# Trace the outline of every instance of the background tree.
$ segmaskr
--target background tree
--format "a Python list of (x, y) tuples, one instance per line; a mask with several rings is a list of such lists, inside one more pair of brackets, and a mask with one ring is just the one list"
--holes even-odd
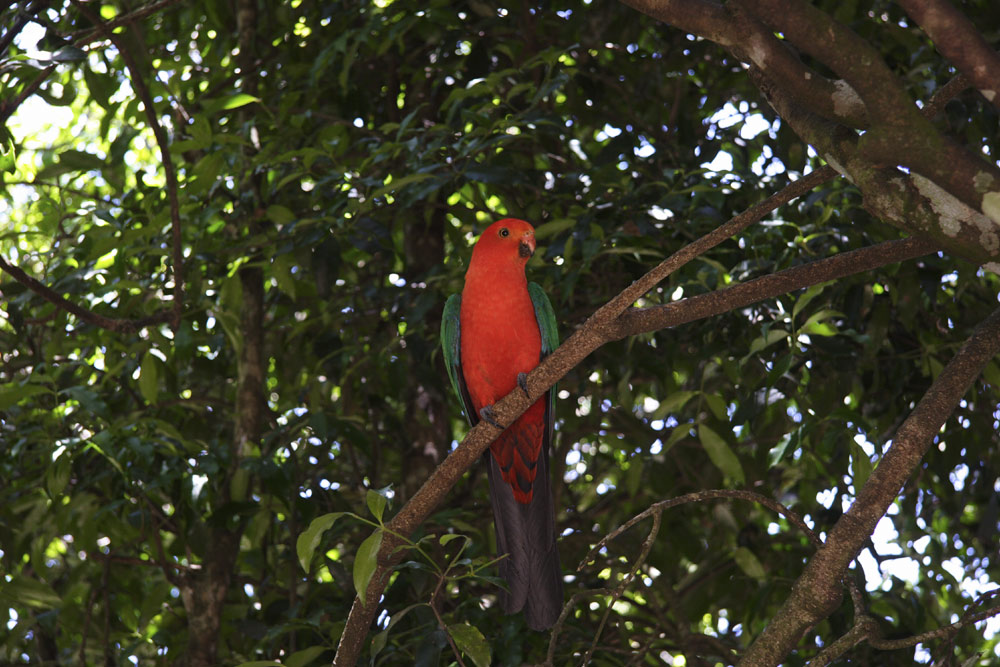
[[(996, 34), (1000, 19), (989, 0), (952, 7), (939, 0), (865, 3), (783, 0), (533, 4), (374, 2), (28, 2), (6, 9), (0, 41), (0, 169), (5, 193), (0, 201), (0, 595), (10, 607), (0, 640), (0, 662), (213, 665), (256, 661), (406, 664), (551, 662), (729, 664), (990, 664), (996, 657), (997, 571), (999, 382), (996, 263), (1000, 258)], [(529, 378), (536, 394), (559, 380), (556, 501), (567, 584), (567, 613), (551, 633), (532, 633), (497, 609), (484, 470), (473, 464), (496, 430), (481, 424), (467, 438), (436, 347), (441, 305), (460, 285), (473, 239), (490, 221), (507, 214), (534, 222), (541, 247), (528, 272), (551, 296), (568, 342)], [(497, 407), (502, 420), (528, 406), (514, 394)]]

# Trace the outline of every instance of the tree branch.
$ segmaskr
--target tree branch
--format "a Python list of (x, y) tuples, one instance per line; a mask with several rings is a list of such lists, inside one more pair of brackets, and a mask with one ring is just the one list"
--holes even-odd
[[(174, 332), (178, 330), (183, 312), (184, 285), (183, 276), (183, 253), (177, 177), (169, 147), (169, 139), (157, 116), (153, 99), (142, 72), (124, 40), (118, 35), (80, 0), (72, 0), (74, 6), (98, 28), (96, 29), (110, 39), (119, 52), (129, 71), (131, 84), (142, 102), (149, 126), (153, 132), (159, 149), (167, 187), (167, 193), (171, 217), (172, 239), (172, 263), (174, 284), (172, 326)], [(165, 3), (155, 3), (157, 10), (161, 7)]]
[(91, 30), (81, 31), (75, 33), (74, 43), (78, 46), (91, 43), (96, 39), (106, 37), (108, 31), (127, 24), (131, 24), (147, 17), (169, 6), (182, 2), (182, 0), (158, 0), (128, 13), (120, 15)]
[(903, 9), (916, 21), (943, 55), (978, 88), (985, 98), (1000, 111), (1000, 56), (966, 16), (946, 0), (897, 0)]
[(686, 298), (672, 303), (644, 308), (630, 308), (606, 330), (611, 339), (617, 340), (627, 336), (656, 331), (731, 311), (762, 300), (886, 265), (919, 257), (935, 250), (933, 245), (920, 239), (911, 237), (906, 239), (891, 241), (860, 249), (841, 253), (831, 257), (798, 266), (719, 290)]
[[(858, 140), (858, 150), (869, 168), (905, 166), (919, 173), (930, 182), (917, 181), (918, 188), (925, 191), (925, 196), (949, 194), (985, 217), (985, 229), (993, 236), (987, 247), (993, 256), (1000, 254), (1000, 168), (941, 133), (927, 118), (920, 114), (899, 80), (888, 68), (878, 51), (868, 42), (821, 10), (801, 0), (739, 0), (798, 47), (817, 58), (844, 78), (861, 96), (873, 121), (873, 127)], [(944, 212), (940, 205), (936, 208), (940, 217)], [(782, 83), (767, 75), (775, 83)]]
[(811, 559), (793, 586), (791, 594), (763, 632), (748, 649), (740, 664), (746, 667), (778, 664), (789, 654), (808, 630), (831, 613), (840, 602), (839, 583), (850, 562), (854, 559), (912, 472), (920, 463), (944, 423), (987, 362), (1000, 351), (1000, 308), (979, 325), (931, 386), (895, 434), (890, 447), (858, 494), (854, 503), (832, 528), (825, 543)]
[[(517, 389), (495, 403), (493, 412), (500, 423), (509, 424), (545, 392), (593, 351), (621, 333), (617, 320), (629, 306), (672, 272), (793, 198), (805, 193), (834, 174), (833, 170), (824, 168), (799, 180), (669, 257), (598, 310), (556, 350), (539, 364), (527, 377), (528, 394)], [(427, 518), (465, 471), (472, 466), (501, 431), (484, 420), (467, 433), (461, 444), (436, 468), (418, 491), (388, 523), (378, 557), (378, 565), (366, 592), (367, 605), (355, 598), (338, 647), (334, 665), (354, 665), (360, 655), (363, 643), (377, 610), (377, 606), (394, 566), (403, 556), (401, 536), (408, 536)], [(916, 241), (903, 241), (912, 253), (918, 245), (924, 253), (928, 251)], [(895, 259), (887, 259), (882, 248), (883, 264)], [(629, 309), (627, 318), (635, 311)]]
[(757, 19), (729, 3), (725, 6), (711, 0), (697, 0), (681, 2), (674, 0), (620, 0), (625, 4), (651, 17), (690, 33), (698, 35), (724, 46), (740, 60), (768, 70), (798, 99), (809, 105), (810, 110), (826, 118), (839, 121), (849, 126), (863, 129), (868, 126), (867, 111), (859, 96), (843, 80), (833, 81), (803, 64), (793, 52)]
[(0, 256), (0, 269), (12, 276), (15, 280), (58, 307), (74, 315), (84, 322), (117, 333), (134, 333), (144, 327), (169, 321), (171, 315), (165, 311), (149, 317), (137, 319), (118, 319), (105, 317), (72, 302), (65, 298), (54, 290), (28, 275), (18, 267), (7, 262), (4, 258)]
[[(877, 167), (862, 150), (856, 133), (817, 116), (804, 109), (779, 86), (773, 84), (762, 71), (752, 68), (748, 73), (777, 112), (803, 140), (812, 145), (820, 155), (855, 184), (861, 191), (866, 209), (874, 215), (907, 232), (925, 236), (954, 254), (979, 264), (1000, 260), (1000, 228), (979, 211), (972, 208), (929, 179), (915, 174), (908, 174), (894, 167)], [(934, 96), (935, 101), (944, 97), (945, 87)], [(948, 90), (949, 95), (958, 91), (957, 85)], [(929, 104), (929, 113), (938, 106)], [(942, 164), (946, 163), (943, 157), (938, 157)]]

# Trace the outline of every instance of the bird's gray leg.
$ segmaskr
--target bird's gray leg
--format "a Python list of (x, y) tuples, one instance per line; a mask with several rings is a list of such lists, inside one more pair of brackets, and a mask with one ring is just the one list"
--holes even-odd
[(517, 376), (517, 383), (524, 393), (529, 399), (531, 398), (528, 390), (527, 383), (527, 374), (523, 372), (519, 372)]
[(480, 416), (483, 420), (500, 429), (504, 429), (505, 427), (496, 421), (492, 406), (491, 404), (482, 408), (479, 412)]

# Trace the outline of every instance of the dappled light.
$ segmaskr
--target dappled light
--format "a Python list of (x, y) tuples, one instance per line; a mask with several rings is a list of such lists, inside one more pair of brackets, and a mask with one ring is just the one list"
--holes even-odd
[[(0, 23), (0, 539), (0, 664), (354, 665), (770, 664), (991, 665), (1000, 659), (1000, 196), (997, 13), (990, 1), (905, 0), (879, 5), (774, 0), (539, 4), (386, 0), (335, 3), (91, 2), (15, 2)], [(550, 474), (563, 592), (561, 611), (545, 631), (530, 630), (522, 613), (507, 614), (483, 454), (500, 431), (486, 421), (470, 427), (451, 385), (439, 337), (445, 299), (461, 291), (473, 248), (489, 224), (509, 216), (531, 222), (536, 244), (524, 271), (552, 303), (562, 345), (492, 408), (505, 425), (550, 389), (554, 398)]]

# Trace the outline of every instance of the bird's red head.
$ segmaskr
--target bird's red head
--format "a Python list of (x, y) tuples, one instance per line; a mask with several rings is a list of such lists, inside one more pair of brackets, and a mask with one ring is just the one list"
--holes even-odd
[(473, 262), (484, 261), (494, 265), (511, 260), (518, 265), (523, 266), (532, 255), (536, 247), (533, 226), (527, 222), (519, 219), (507, 218), (496, 222), (489, 226), (482, 234), (473, 251)]

